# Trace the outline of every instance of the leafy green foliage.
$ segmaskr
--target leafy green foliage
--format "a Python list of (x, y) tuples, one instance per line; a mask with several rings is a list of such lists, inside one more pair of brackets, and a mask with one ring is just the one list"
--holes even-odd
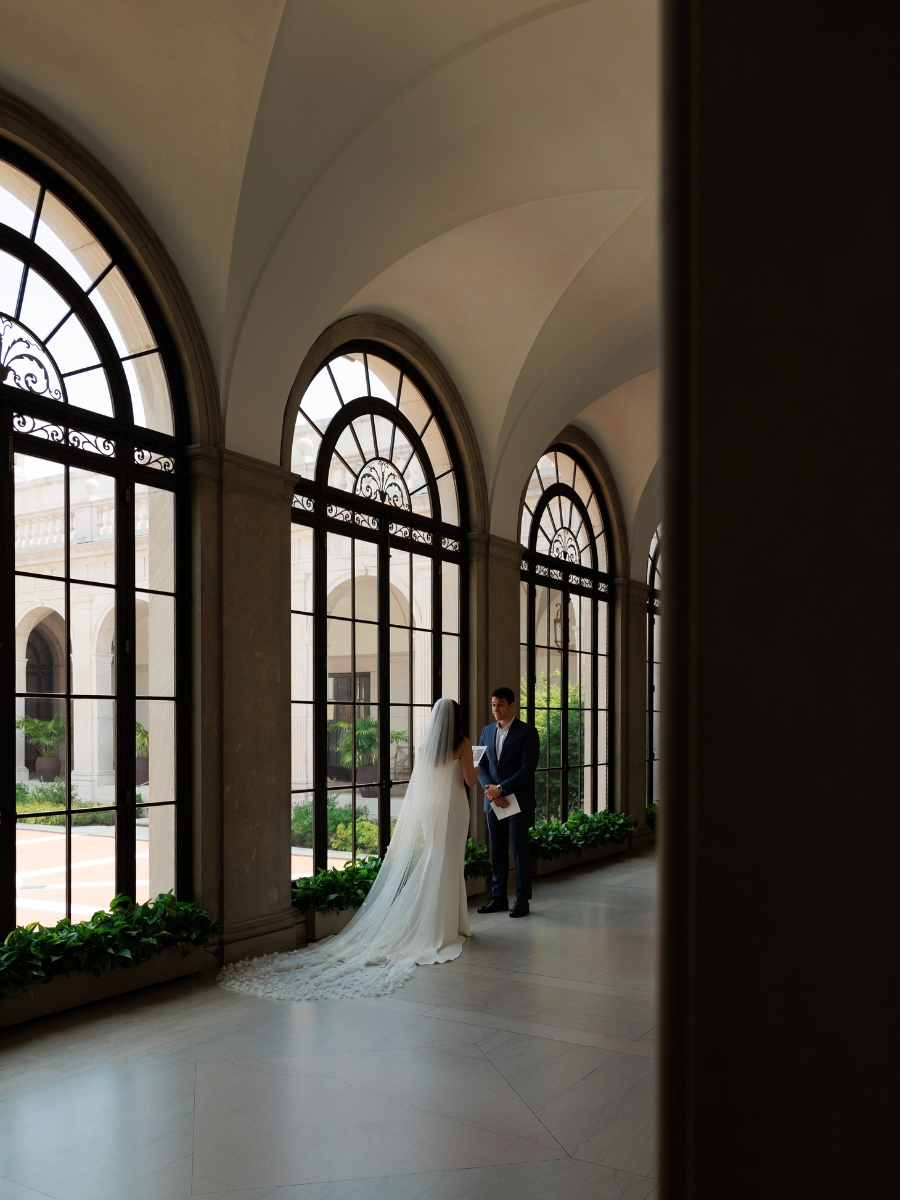
[[(378, 762), (378, 723), (377, 718), (367, 715), (357, 718), (355, 725), (355, 767), (374, 765)], [(328, 724), (329, 731), (344, 732), (345, 736), (339, 742), (337, 748), (341, 753), (341, 764), (347, 767), (354, 766), (354, 755), (353, 751), (354, 737), (350, 721), (337, 720)], [(396, 744), (408, 742), (408, 733), (404, 730), (390, 730), (389, 741)]]
[(145, 759), (149, 757), (149, 732), (141, 722), (135, 721), (135, 749), (136, 757)]
[[(294, 881), (292, 904), (302, 912), (317, 911), (331, 913), (358, 907), (362, 904), (380, 869), (381, 859), (373, 855), (345, 863), (344, 867), (321, 871), (313, 877), (305, 877)], [(465, 877), (485, 877), (493, 873), (486, 845), (467, 839), (465, 851)]]
[[(329, 793), (326, 799), (326, 819), (329, 849), (345, 852), (352, 852), (352, 824), (350, 807), (339, 803), (337, 794)], [(377, 854), (379, 849), (377, 821), (365, 806), (358, 805), (356, 816), (356, 852), (369, 855)], [(313, 842), (313, 816), (312, 803), (295, 805), (292, 809), (291, 820), (291, 845), (299, 847), (311, 847)]]
[(653, 829), (655, 828), (659, 807), (658, 803), (648, 804), (646, 808), (646, 823), (649, 828)]
[(26, 741), (38, 749), (42, 757), (53, 757), (56, 749), (65, 736), (66, 728), (65, 723), (57, 713), (49, 720), (42, 720), (35, 717), (25, 716), (15, 721), (16, 728), (22, 730)]
[[(30, 787), (22, 781), (16, 781), (16, 809), (17, 819), (26, 820), (35, 825), (61, 826), (65, 824), (66, 816), (65, 811), (47, 812), (54, 809), (66, 809), (65, 782), (58, 778), (51, 783), (37, 783)], [(115, 825), (115, 813), (111, 811), (97, 811), (93, 805), (79, 800), (77, 789), (73, 785), (71, 792), (72, 824), (79, 826), (101, 825), (110, 826)], [(48, 813), (44, 816), (30, 817), (31, 813)]]
[[(550, 769), (548, 780), (548, 806), (550, 814), (559, 814), (560, 807), (561, 775), (552, 768), (562, 765), (562, 688), (559, 671), (550, 678), (543, 674), (536, 680), (534, 723), (539, 735), (542, 755), (547, 752)], [(581, 700), (578, 684), (570, 684), (567, 690), (568, 727), (567, 734), (567, 762), (576, 766), (584, 761), (585, 716), (580, 706)], [(568, 805), (572, 809), (580, 803), (581, 788), (579, 771), (570, 770), (568, 780)]]
[(564, 823), (558, 820), (549, 821), (529, 831), (531, 852), (536, 858), (552, 860), (564, 855), (574, 854), (579, 855), (584, 849), (602, 847), (611, 843), (618, 844), (626, 841), (638, 823), (628, 814), (604, 811), (591, 815), (578, 810)]
[(122, 895), (113, 898), (108, 912), (97, 912), (89, 920), (73, 924), (66, 918), (50, 929), (35, 923), (15, 928), (0, 947), (0, 999), (14, 997), (37, 983), (49, 983), (54, 977), (76, 971), (90, 971), (95, 977), (116, 966), (129, 967), (145, 962), (168, 947), (179, 947), (186, 957), (190, 946), (205, 947), (220, 930), (203, 908), (191, 903), (177, 900), (170, 891), (141, 906)]

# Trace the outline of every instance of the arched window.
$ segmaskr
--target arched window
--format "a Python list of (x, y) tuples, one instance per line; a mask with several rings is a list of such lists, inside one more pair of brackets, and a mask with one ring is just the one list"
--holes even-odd
[(648, 599), (647, 638), (647, 805), (659, 802), (660, 730), (660, 691), (661, 589), (662, 585), (660, 528), (654, 534), (651, 544), (647, 570)]
[(538, 772), (536, 820), (566, 819), (575, 808), (594, 813), (608, 806), (610, 776), (609, 663), (612, 564), (607, 535), (608, 523), (601, 493), (586, 462), (572, 449), (558, 444), (541, 457), (530, 478), (522, 507), (520, 540), (524, 549), (521, 572), (521, 711), (540, 733), (541, 753)]
[(291, 468), (299, 475), (292, 508), (292, 878), (363, 854), (384, 853), (433, 702), (444, 695), (466, 703), (466, 670), (459, 648), (466, 627), (464, 491), (458, 485), (459, 465), (451, 433), (426, 385), (413, 366), (381, 345), (355, 342), (336, 350), (319, 369), (303, 396), (294, 431)]
[(182, 495), (186, 483), (178, 367), (160, 313), (132, 259), (96, 212), (54, 172), (11, 143), (0, 140), (0, 416), (8, 442), (9, 470), (2, 472), (2, 673), (4, 769), (0, 839), (0, 929), (34, 921), (51, 926), (66, 915), (77, 921), (105, 907), (118, 892), (143, 900), (190, 881), (185, 700), (188, 664), (181, 594), (187, 547)]

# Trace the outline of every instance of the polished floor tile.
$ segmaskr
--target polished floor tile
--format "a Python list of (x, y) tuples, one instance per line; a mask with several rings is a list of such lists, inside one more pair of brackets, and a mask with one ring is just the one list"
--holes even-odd
[[(655, 979), (655, 872), (652, 852), (643, 851), (537, 881), (532, 914), (525, 922), (472, 913), (473, 935), (458, 962), (421, 969), (391, 997), (359, 1001), (296, 1003), (248, 998), (220, 990), (209, 976), (181, 980), (0, 1033), (0, 1200), (185, 1200), (200, 1195), (217, 1200), (443, 1200), (588, 1200), (653, 1200), (656, 1026)], [(35, 1155), (34, 1129), (47, 1133)]]

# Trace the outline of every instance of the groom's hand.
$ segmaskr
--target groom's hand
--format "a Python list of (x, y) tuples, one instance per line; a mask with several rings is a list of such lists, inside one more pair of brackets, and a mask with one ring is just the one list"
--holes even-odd
[(500, 790), (496, 785), (490, 785), (484, 790), (490, 802), (502, 808), (508, 807), (508, 802)]

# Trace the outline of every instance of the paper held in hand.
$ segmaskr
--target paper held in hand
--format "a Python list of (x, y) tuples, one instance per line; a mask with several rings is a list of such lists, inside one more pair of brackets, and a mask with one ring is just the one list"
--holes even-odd
[(473, 757), (473, 762), (475, 766), (479, 765), (486, 751), (487, 747), (482, 745), (473, 745), (472, 749)]
[(509, 794), (504, 797), (508, 805), (504, 808), (492, 802), (490, 806), (498, 819), (505, 819), (521, 811), (518, 803), (514, 794)]

